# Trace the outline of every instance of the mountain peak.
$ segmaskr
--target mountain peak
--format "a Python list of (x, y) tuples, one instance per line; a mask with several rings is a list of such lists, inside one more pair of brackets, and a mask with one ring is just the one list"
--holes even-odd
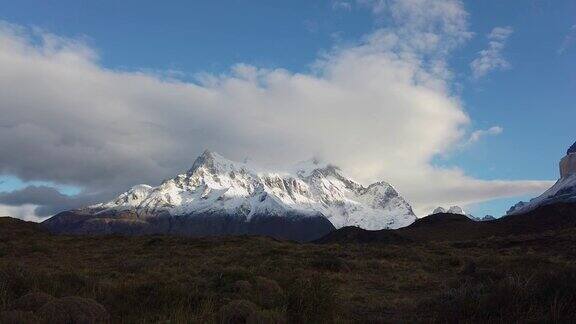
[(432, 214), (446, 213), (453, 214), (466, 215), (466, 214), (463, 209), (459, 206), (452, 206), (447, 209), (443, 207), (440, 206), (433, 210)]
[(573, 153), (576, 153), (576, 141), (567, 151), (567, 155), (569, 155)]
[(213, 151), (206, 149), (194, 162), (191, 169), (187, 172), (192, 173), (202, 166), (209, 170), (213, 172), (221, 171), (232, 167), (233, 166), (241, 164), (227, 159), (219, 154)]
[(330, 167), (336, 169), (338, 168), (334, 166), (324, 162), (320, 159), (314, 156), (313, 158), (300, 162), (293, 166), (293, 170), (296, 175), (303, 177), (307, 177), (313, 174), (314, 171), (329, 169)]
[(539, 207), (545, 205), (562, 202), (566, 202), (570, 203), (576, 201), (576, 142), (567, 151), (567, 155), (562, 158), (559, 163), (560, 177), (555, 184), (539, 196), (530, 200), (529, 202), (519, 202), (513, 206), (507, 211), (507, 215), (526, 213)]
[(119, 211), (131, 210), (148, 215), (202, 216), (217, 215), (241, 219), (248, 222), (253, 218), (274, 216), (291, 218), (295, 215), (306, 216), (314, 215), (323, 217), (336, 227), (355, 225), (368, 229), (398, 228), (412, 223), (416, 218), (409, 204), (387, 183), (383, 181), (364, 187), (346, 176), (336, 166), (314, 159), (298, 164), (295, 169), (285, 172), (259, 171), (246, 164), (229, 160), (210, 150), (206, 150), (198, 157), (189, 171), (165, 181), (156, 187), (142, 185), (137, 186), (110, 202), (94, 205), (95, 210), (113, 213)]
[(466, 215), (466, 214), (463, 209), (459, 206), (452, 206), (448, 209), (448, 213), (457, 214), (459, 214)]

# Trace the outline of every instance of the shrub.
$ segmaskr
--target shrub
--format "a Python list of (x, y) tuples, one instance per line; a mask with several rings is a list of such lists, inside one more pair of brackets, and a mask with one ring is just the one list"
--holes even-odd
[(476, 273), (476, 268), (477, 270), (476, 263), (472, 260), (466, 260), (463, 265), (460, 271), (460, 274), (463, 275), (472, 275)]
[(232, 286), (233, 291), (238, 294), (244, 297), (250, 296), (252, 294), (253, 290), (252, 284), (249, 281), (245, 280), (237, 280)]
[(329, 271), (334, 272), (349, 272), (350, 268), (345, 261), (338, 257), (332, 256), (326, 256), (317, 259), (313, 261), (311, 265), (315, 268), (319, 270)]
[(248, 319), (248, 323), (267, 324), (283, 324), (288, 323), (283, 313), (277, 310), (261, 310)]
[(32, 292), (34, 293), (29, 293), (19, 298), (15, 301), (13, 305), (13, 309), (28, 312), (34, 312), (39, 310), (43, 306), (54, 299), (52, 296), (42, 292)]
[(523, 273), (510, 273), (498, 280), (489, 280), (485, 282), (469, 279), (462, 281), (455, 287), (445, 289), (438, 295), (431, 298), (428, 302), (421, 305), (424, 310), (432, 315), (435, 321), (444, 322), (490, 321), (495, 322), (517, 321), (522, 322), (570, 322), (576, 311), (576, 270), (568, 268), (557, 270), (539, 270), (533, 271), (527, 270)]
[(7, 324), (36, 324), (41, 321), (32, 312), (16, 310), (7, 311), (0, 313), (0, 323)]
[(269, 308), (281, 305), (283, 303), (284, 295), (283, 289), (280, 287), (276, 281), (263, 277), (257, 277), (255, 281), (255, 285), (256, 299), (259, 304), (264, 307)]
[(29, 272), (27, 268), (17, 264), (13, 265), (9, 265), (1, 269), (0, 270), (0, 289), (3, 296), (1, 296), (5, 303), (22, 295), (31, 290), (34, 285), (34, 276)]
[(212, 280), (212, 285), (214, 289), (225, 291), (229, 291), (233, 290), (233, 284), (240, 280), (248, 280), (252, 277), (251, 273), (242, 267), (233, 266), (226, 268), (219, 272), (213, 275)]
[(219, 312), (218, 321), (219, 323), (228, 324), (237, 324), (248, 323), (252, 318), (253, 320), (257, 317), (258, 311), (258, 307), (253, 303), (249, 301), (245, 300), (234, 300), (229, 303), (221, 308)]
[(47, 323), (55, 324), (82, 323), (88, 324), (97, 323), (109, 323), (110, 317), (107, 311), (102, 305), (91, 299), (72, 296), (54, 300), (41, 307), (37, 314), (40, 319)]
[(336, 295), (332, 284), (322, 277), (317, 274), (309, 278), (303, 278), (295, 280), (288, 293), (287, 313), (290, 323), (330, 323), (334, 321), (334, 312)]

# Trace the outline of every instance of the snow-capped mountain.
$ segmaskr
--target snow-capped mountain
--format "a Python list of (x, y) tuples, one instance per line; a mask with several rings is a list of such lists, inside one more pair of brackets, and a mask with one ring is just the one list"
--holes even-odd
[(432, 214), (447, 213), (452, 214), (467, 215), (461, 207), (457, 206), (451, 206), (450, 208), (446, 209), (440, 206), (433, 210)]
[(463, 215), (475, 221), (488, 221), (495, 220), (494, 216), (488, 215), (487, 215), (481, 218), (465, 212), (460, 206), (451, 206), (450, 208), (446, 209), (442, 207), (438, 207), (434, 209), (431, 215), (444, 213), (453, 214)]
[(559, 165), (560, 171), (560, 179), (549, 189), (539, 196), (527, 202), (520, 202), (509, 209), (507, 213), (508, 215), (517, 214), (524, 214), (540, 206), (563, 202), (576, 202), (576, 142), (568, 150), (566, 156), (562, 158)]
[(138, 185), (109, 202), (92, 206), (90, 208), (107, 210), (112, 209), (118, 210), (133, 209), (148, 214), (167, 212), (172, 215), (184, 215), (197, 213), (216, 212), (234, 215), (243, 214), (249, 219), (254, 215), (283, 215), (289, 211), (305, 214), (322, 214), (337, 228), (348, 226), (358, 226), (365, 229), (399, 228), (411, 224), (416, 218), (409, 204), (387, 182), (378, 182), (365, 187), (344, 176), (336, 166), (322, 164), (317, 159), (298, 164), (292, 172), (257, 172), (244, 163), (233, 162), (213, 152), (205, 151), (195, 162), (190, 170), (164, 182), (158, 186)]
[(159, 186), (137, 185), (111, 201), (87, 207), (74, 212), (84, 215), (115, 220), (126, 218), (122, 215), (130, 214), (132, 219), (150, 221), (161, 216), (190, 220), (202, 216), (203, 222), (212, 221), (217, 218), (225, 218), (227, 222), (240, 223), (261, 223), (272, 218), (278, 221), (282, 219), (295, 220), (321, 218), (328, 221), (334, 229), (346, 226), (356, 226), (372, 230), (407, 226), (417, 219), (410, 206), (396, 191), (391, 185), (385, 182), (377, 182), (365, 187), (345, 176), (337, 167), (314, 160), (300, 163), (291, 170), (284, 172), (260, 171), (244, 163), (231, 161), (213, 152), (205, 151), (194, 163), (191, 169), (163, 182)]

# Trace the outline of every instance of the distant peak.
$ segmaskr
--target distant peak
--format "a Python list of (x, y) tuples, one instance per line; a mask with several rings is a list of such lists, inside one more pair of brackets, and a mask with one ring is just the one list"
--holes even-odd
[(370, 184), (369, 187), (392, 187), (389, 182), (383, 181), (377, 181), (377, 182)]
[(446, 209), (442, 207), (438, 207), (431, 213), (433, 214), (444, 213), (455, 214), (466, 215), (466, 214), (462, 208), (458, 206), (452, 206), (447, 209)]
[(434, 209), (432, 213), (433, 214), (445, 213), (448, 211), (444, 208), (442, 207), (438, 207)]
[(460, 214), (464, 215), (466, 214), (463, 209), (459, 206), (452, 206), (448, 209), (448, 213), (456, 214)]

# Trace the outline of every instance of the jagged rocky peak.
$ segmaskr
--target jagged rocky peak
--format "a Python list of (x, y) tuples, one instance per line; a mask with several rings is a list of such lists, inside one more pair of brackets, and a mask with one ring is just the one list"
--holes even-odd
[(431, 214), (433, 214), (431, 215), (445, 213), (448, 211), (444, 208), (442, 207), (438, 207), (436, 208), (435, 208)]
[(448, 211), (448, 213), (456, 214), (467, 215), (461, 207), (457, 206), (451, 206)]
[(517, 214), (524, 214), (540, 206), (563, 202), (576, 202), (576, 142), (567, 151), (567, 155), (562, 158), (559, 163), (560, 175), (560, 179), (549, 189), (539, 196), (527, 202), (519, 202), (510, 208), (507, 213), (508, 215)]
[(243, 163), (235, 162), (227, 159), (215, 152), (209, 150), (205, 150), (199, 157), (197, 157), (188, 173), (190, 174), (200, 168), (203, 168), (210, 172), (214, 173), (225, 172), (235, 169), (239, 169), (247, 167)]
[(575, 153), (576, 153), (576, 141), (567, 151), (567, 155), (569, 155)]
[(435, 208), (432, 213), (432, 214), (447, 213), (452, 214), (467, 215), (461, 207), (457, 206), (452, 206), (447, 209), (440, 206), (440, 207)]
[(560, 162), (560, 172), (561, 178), (563, 178), (576, 174), (576, 143), (575, 143), (568, 149), (567, 154)]
[[(416, 217), (409, 203), (389, 184), (383, 181), (364, 186), (348, 177), (336, 166), (314, 159), (299, 163), (286, 171), (261, 171), (245, 163), (231, 161), (214, 152), (206, 150), (200, 155), (187, 172), (166, 180), (156, 187), (138, 185), (110, 201), (82, 209), (83, 217), (91, 219), (85, 215), (97, 215), (102, 220), (104, 216), (114, 218), (128, 212), (139, 217), (139, 221), (151, 222), (159, 216), (171, 217), (203, 228), (202, 233), (222, 235), (233, 229), (251, 233), (268, 235), (272, 229), (266, 227), (272, 216), (278, 224), (289, 221), (295, 232), (305, 218), (321, 218), (319, 225), (324, 221), (333, 227), (356, 226), (372, 230), (404, 227), (415, 221)], [(170, 223), (169, 231), (177, 231), (176, 225)], [(282, 224), (272, 230), (281, 232)], [(203, 223), (196, 225), (196, 219), (201, 219)], [(214, 225), (206, 227), (212, 220)], [(61, 225), (60, 221), (51, 223)]]
[(486, 218), (488, 215), (486, 217), (482, 218), (477, 217), (465, 212), (460, 206), (452, 206), (447, 209), (443, 207), (439, 207), (435, 208), (431, 214), (431, 215), (440, 214), (445, 214), (443, 213), (452, 214), (463, 215), (467, 217), (472, 220), (476, 221), (493, 220), (490, 218)]

